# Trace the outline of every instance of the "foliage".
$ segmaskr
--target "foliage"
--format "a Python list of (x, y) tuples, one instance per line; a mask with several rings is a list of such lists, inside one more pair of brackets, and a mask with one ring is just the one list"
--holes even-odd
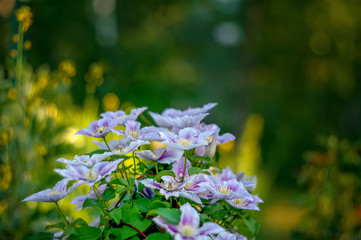
[(315, 151), (307, 153), (306, 158), (306, 163), (303, 167), (299, 181), (304, 186), (306, 191), (303, 195), (303, 200), (306, 211), (297, 230), (293, 233), (295, 239), (359, 239), (361, 236), (361, 222), (360, 207), (361, 198), (360, 194), (361, 188), (360, 174), (361, 170), (361, 164), (360, 143), (351, 143), (345, 140), (341, 140), (333, 136), (322, 139), (322, 150)]

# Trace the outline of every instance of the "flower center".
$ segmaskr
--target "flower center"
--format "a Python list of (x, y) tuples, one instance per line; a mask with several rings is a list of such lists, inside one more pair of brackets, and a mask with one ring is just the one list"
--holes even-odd
[(220, 187), (219, 188), (219, 192), (222, 194), (228, 194), (230, 191), (230, 189), (226, 187), (222, 187), (224, 186)]
[(180, 234), (181, 232), (182, 236), (188, 237), (192, 237), (196, 235), (198, 231), (197, 231), (196, 227), (195, 229), (192, 225), (187, 225), (189, 224), (182, 226), (181, 230), (180, 228)]
[(246, 206), (247, 205), (247, 201), (244, 199), (239, 198), (237, 199), (232, 200), (232, 201), (235, 205), (242, 206)]
[(104, 126), (101, 126), (95, 129), (96, 134), (97, 133), (101, 133), (100, 134), (106, 131), (108, 129)]
[(93, 170), (89, 170), (88, 172), (84, 172), (82, 175), (84, 178), (85, 179), (91, 182), (95, 180), (96, 180), (98, 172), (99, 171)]
[(180, 144), (185, 147), (187, 147), (189, 145), (190, 141), (191, 140), (185, 139), (181, 139), (180, 141), (179, 139), (179, 144)]
[(169, 191), (173, 191), (178, 188), (178, 183), (170, 181), (165, 181), (161, 183), (162, 187), (166, 190)]
[(212, 140), (212, 136), (210, 136), (204, 139), (208, 142), (210, 142)]
[(187, 183), (184, 188), (187, 189), (191, 189), (195, 188), (196, 184), (193, 180), (192, 182)]
[(138, 137), (138, 131), (132, 130), (128, 132), (130, 133), (130, 134), (133, 138), (137, 139)]
[(122, 155), (124, 152), (124, 147), (120, 145), (118, 146), (113, 150), (111, 151), (114, 153), (116, 153)]

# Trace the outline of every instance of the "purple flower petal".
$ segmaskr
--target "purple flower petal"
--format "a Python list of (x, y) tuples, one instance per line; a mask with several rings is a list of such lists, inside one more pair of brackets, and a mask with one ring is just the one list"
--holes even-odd
[(167, 223), (163, 218), (159, 217), (154, 217), (152, 220), (159, 226), (162, 228), (166, 229), (168, 233), (170, 233), (173, 237), (178, 231), (174, 225), (172, 224)]
[(213, 234), (219, 234), (221, 232), (225, 231), (225, 229), (219, 225), (213, 222), (207, 222), (203, 224), (203, 225), (200, 229), (200, 235)]
[(207, 112), (211, 109), (217, 105), (217, 103), (207, 103), (209, 104), (205, 104), (203, 107), (199, 108), (193, 108), (189, 107), (187, 110), (183, 111), (183, 114), (193, 115), (197, 115), (198, 114)]
[(223, 134), (224, 135), (218, 137), (217, 140), (217, 145), (223, 144), (227, 142), (235, 140), (236, 137), (234, 135), (229, 133), (227, 133)]
[(155, 161), (159, 158), (150, 150), (142, 150), (144, 151), (136, 152), (136, 156), (145, 160), (151, 161)]
[(181, 214), (180, 223), (178, 224), (183, 225), (188, 225), (198, 228), (200, 223), (200, 220), (198, 212), (187, 202), (180, 207)]
[(173, 162), (178, 161), (182, 156), (184, 152), (183, 150), (169, 149), (165, 152), (164, 152), (158, 160), (158, 162), (162, 163), (166, 163), (169, 164)]
[(154, 182), (153, 179), (143, 179), (145, 180), (141, 180), (140, 182), (147, 187), (154, 189), (154, 188), (159, 189), (163, 189), (162, 185), (157, 182)]

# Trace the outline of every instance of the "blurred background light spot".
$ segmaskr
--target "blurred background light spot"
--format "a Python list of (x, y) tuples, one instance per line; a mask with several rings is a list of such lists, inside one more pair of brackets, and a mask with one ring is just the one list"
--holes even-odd
[(113, 46), (116, 42), (118, 38), (117, 27), (114, 17), (108, 16), (110, 17), (97, 17), (95, 21), (96, 37), (96, 39), (99, 45), (104, 47), (108, 47)]
[(96, 39), (99, 45), (103, 47), (108, 47), (112, 46), (117, 42), (118, 38), (117, 26), (116, 19), (114, 11), (116, 4), (115, 0), (93, 0), (93, 10), (96, 15), (94, 19), (94, 24), (96, 32)]
[(229, 46), (234, 46), (241, 42), (243, 38), (243, 34), (239, 26), (232, 22), (223, 22), (214, 27), (213, 36), (216, 42), (222, 45)]
[(111, 14), (114, 10), (115, 6), (116, 5), (115, 0), (93, 0), (93, 9), (96, 14), (103, 16), (107, 16)]
[(325, 34), (319, 32), (312, 35), (309, 41), (309, 45), (312, 51), (316, 54), (322, 56), (326, 55), (330, 51), (331, 47), (331, 41), (329, 37)]
[(102, 101), (104, 111), (115, 111), (119, 109), (120, 101), (116, 94), (110, 92), (105, 95)]

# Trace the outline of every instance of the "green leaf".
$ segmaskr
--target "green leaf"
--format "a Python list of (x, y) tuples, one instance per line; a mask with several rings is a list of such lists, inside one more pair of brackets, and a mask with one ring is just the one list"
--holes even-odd
[(74, 222), (75, 225), (86, 226), (88, 226), (87, 222), (81, 218), (77, 218)]
[(135, 206), (139, 209), (140, 212), (147, 212), (151, 210), (152, 209), (151, 204), (151, 200), (150, 200), (147, 198), (138, 198), (140, 199), (135, 199), (133, 202)]
[(153, 199), (155, 200), (152, 200), (151, 204), (151, 208), (154, 209), (164, 207), (168, 208), (170, 207), (170, 203), (169, 202), (165, 202), (158, 199)]
[(162, 170), (164, 171), (160, 171), (154, 178), (154, 182), (155, 181), (157, 180), (163, 176), (171, 176), (175, 178), (176, 177), (174, 172), (170, 170)]
[(180, 217), (181, 213), (178, 209), (173, 208), (169, 209), (165, 208), (159, 208), (155, 209), (155, 212), (165, 219), (167, 222), (172, 224), (176, 224), (180, 221)]
[[(127, 203), (121, 208), (122, 210), (121, 215), (122, 213), (122, 220), (126, 223), (131, 225), (143, 232), (152, 224), (152, 221), (146, 218), (142, 219), (142, 215), (139, 212), (138, 208), (130, 205), (131, 204)], [(123, 226), (122, 228), (121, 235), (122, 239), (126, 239), (139, 233), (135, 230), (127, 226)]]
[(103, 232), (99, 229), (95, 227), (84, 226), (76, 229), (74, 235), (72, 235), (67, 239), (70, 240), (95, 240), (99, 239), (102, 233)]
[(83, 209), (87, 207), (92, 207), (96, 208), (100, 210), (102, 209), (100, 204), (98, 200), (96, 199), (92, 199), (88, 198), (84, 201), (83, 205)]
[(53, 238), (53, 233), (44, 232), (40, 232), (32, 236), (24, 238), (27, 240), (52, 240)]
[(110, 214), (111, 216), (116, 223), (119, 224), (122, 217), (122, 209), (120, 208), (116, 208), (114, 209), (110, 212)]
[(210, 175), (211, 174), (207, 171), (204, 171), (204, 170), (198, 167), (193, 167), (188, 170), (188, 174), (191, 175), (195, 174), (202, 173)]
[(54, 228), (63, 229), (65, 228), (65, 224), (62, 222), (58, 222), (58, 223), (50, 225), (47, 225), (44, 230), (46, 230)]
[(169, 238), (169, 237), (168, 233), (164, 233), (164, 234), (158, 232), (156, 233), (152, 233), (147, 236), (147, 240), (168, 240)]
[(127, 186), (129, 186), (127, 180), (123, 178), (119, 177), (120, 178), (110, 181), (111, 184), (113, 184)]
[(215, 217), (217, 212), (218, 212), (218, 208), (219, 209), (221, 204), (219, 203), (221, 202), (217, 202), (217, 203), (209, 205), (208, 205), (204, 208), (204, 212), (210, 215), (214, 218)]
[(213, 160), (209, 157), (197, 156), (191, 156), (190, 158), (191, 160), (196, 162), (197, 161), (204, 161), (208, 163), (211, 163), (212, 161)]
[(103, 193), (102, 196), (105, 201), (108, 201), (114, 198), (115, 198), (115, 190), (112, 188), (111, 187), (107, 188)]
[(259, 229), (259, 224), (250, 216), (244, 217), (243, 215), (242, 219), (243, 218), (245, 224), (251, 231), (254, 236), (258, 231)]
[(112, 235), (114, 235), (116, 240), (119, 240), (117, 239), (121, 240), (122, 238), (121, 234), (122, 230), (121, 228), (110, 228), (109, 231)]
[[(145, 232), (145, 231), (152, 223), (152, 221), (148, 219), (143, 219), (143, 220), (139, 218), (135, 218), (128, 222), (125, 222), (129, 224), (140, 230), (141, 232)], [(132, 228), (127, 226), (123, 226), (123, 231), (121, 232), (123, 240), (124, 239), (126, 239), (139, 233), (138, 232)]]

